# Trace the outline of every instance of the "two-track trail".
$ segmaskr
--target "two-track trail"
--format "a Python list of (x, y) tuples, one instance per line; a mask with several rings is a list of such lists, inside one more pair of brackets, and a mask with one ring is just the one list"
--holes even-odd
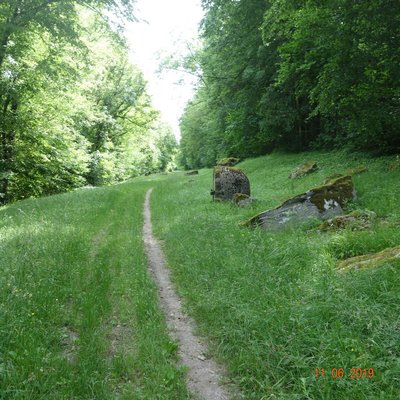
[(195, 324), (193, 320), (183, 313), (180, 299), (172, 285), (166, 259), (158, 241), (153, 235), (151, 219), (150, 200), (152, 189), (149, 189), (146, 194), (144, 209), (144, 226), (143, 231), (145, 246), (149, 269), (158, 287), (161, 305), (165, 314), (170, 333), (173, 338), (178, 341), (179, 347), (179, 356), (182, 362), (188, 369), (187, 383), (190, 390), (204, 400), (227, 400), (233, 396), (231, 390), (227, 390), (226, 386), (219, 383), (225, 375), (223, 368), (215, 363), (212, 359), (206, 358), (207, 348), (194, 334), (194, 330)]

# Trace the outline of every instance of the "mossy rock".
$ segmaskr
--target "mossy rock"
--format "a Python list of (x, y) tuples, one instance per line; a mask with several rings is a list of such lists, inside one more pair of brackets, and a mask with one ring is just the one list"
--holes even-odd
[(394, 161), (390, 164), (389, 164), (388, 168), (389, 172), (393, 172), (399, 169), (400, 169), (400, 160), (399, 156), (396, 156), (396, 160)]
[(235, 204), (240, 207), (245, 207), (251, 205), (253, 202), (254, 204), (255, 199), (245, 194), (241, 193), (235, 193), (232, 200), (234, 204)]
[(293, 197), (287, 200), (277, 207), (259, 214), (246, 221), (242, 221), (241, 225), (248, 226), (260, 226), (266, 229), (274, 229), (282, 227), (289, 224), (301, 224), (306, 222), (311, 218), (324, 219), (331, 218), (336, 215), (342, 214), (346, 202), (354, 198), (355, 194), (351, 176), (341, 176), (325, 185), (311, 189), (305, 193)]
[(220, 160), (217, 162), (217, 166), (223, 166), (230, 167), (234, 166), (240, 162), (240, 160), (239, 158), (231, 157), (227, 157), (229, 158), (224, 158)]
[(290, 179), (300, 178), (301, 177), (311, 173), (317, 170), (318, 166), (316, 162), (306, 162), (295, 169), (289, 176)]
[(346, 175), (351, 175), (351, 176), (360, 174), (364, 173), (368, 171), (368, 168), (366, 166), (362, 165), (359, 166), (354, 168), (351, 168), (346, 171)]
[(341, 230), (342, 229), (348, 229), (356, 231), (369, 229), (371, 227), (372, 223), (376, 217), (376, 215), (374, 212), (366, 210), (357, 210), (345, 215), (337, 216), (331, 219), (324, 221), (316, 230), (324, 232)]
[(324, 182), (323, 184), (325, 185), (330, 184), (339, 178), (345, 176), (344, 174), (338, 173), (334, 173), (325, 178)]
[(351, 176), (347, 175), (348, 176), (340, 176), (319, 187), (314, 188), (305, 193), (310, 195), (310, 201), (317, 206), (321, 213), (330, 208), (330, 204), (336, 207), (336, 203), (341, 207), (345, 206), (347, 202), (355, 198), (355, 192)]
[(219, 166), (214, 167), (213, 180), (213, 184), (214, 188), (211, 192), (215, 201), (217, 199), (224, 200), (233, 200), (233, 196), (238, 193), (250, 196), (250, 184), (249, 180), (243, 171), (236, 168)]
[(377, 253), (358, 256), (349, 258), (338, 263), (337, 269), (341, 272), (357, 269), (363, 269), (367, 268), (378, 267), (388, 262), (395, 261), (400, 259), (400, 246), (395, 246), (397, 247), (388, 248), (384, 250)]
[(199, 171), (197, 170), (192, 170), (194, 171), (189, 171), (184, 174), (187, 176), (191, 176), (200, 174), (199, 173)]
[(250, 196), (246, 194), (242, 193), (235, 193), (233, 196), (232, 201), (237, 204), (238, 203), (241, 201), (245, 200), (250, 199)]

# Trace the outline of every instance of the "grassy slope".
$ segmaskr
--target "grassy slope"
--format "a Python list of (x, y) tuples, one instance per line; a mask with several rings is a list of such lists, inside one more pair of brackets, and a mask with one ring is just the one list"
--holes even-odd
[[(163, 239), (178, 290), (186, 298), (186, 307), (199, 323), (199, 331), (208, 337), (219, 359), (227, 364), (234, 380), (238, 382), (248, 399), (361, 399), (400, 399), (400, 261), (375, 269), (340, 275), (333, 270), (337, 259), (379, 250), (389, 246), (400, 244), (399, 171), (387, 172), (391, 158), (369, 159), (354, 155), (313, 153), (296, 155), (274, 155), (246, 161), (239, 165), (250, 177), (253, 195), (260, 201), (251, 209), (239, 209), (227, 204), (212, 204), (208, 193), (212, 185), (212, 170), (201, 170), (199, 176), (189, 177), (177, 173), (158, 184), (153, 195), (153, 220), (158, 236)], [(361, 164), (368, 164), (369, 172), (353, 177), (359, 198), (349, 207), (372, 210), (385, 219), (386, 224), (376, 224), (370, 232), (306, 233), (304, 229), (293, 229), (277, 234), (239, 227), (238, 222), (268, 208), (275, 206), (288, 197), (321, 183), (326, 176)], [(319, 162), (319, 172), (295, 181), (286, 179), (295, 166), (311, 158)], [(374, 368), (376, 376), (372, 379), (349, 379), (351, 367)], [(332, 379), (331, 368), (345, 368), (346, 378)], [(325, 368), (326, 377), (316, 380), (314, 368)]]
[(0, 398), (5, 399), (182, 399), (188, 398), (181, 371), (175, 367), (176, 345), (168, 338), (164, 319), (158, 307), (155, 287), (147, 275), (142, 240), (142, 213), (145, 189), (150, 185), (144, 180), (109, 188), (79, 191), (64, 195), (21, 202), (0, 210)]

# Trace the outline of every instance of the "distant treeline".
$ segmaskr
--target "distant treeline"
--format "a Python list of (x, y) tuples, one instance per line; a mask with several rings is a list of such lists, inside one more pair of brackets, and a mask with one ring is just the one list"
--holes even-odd
[(166, 169), (176, 148), (176, 141), (170, 128), (161, 122), (159, 114), (152, 106), (146, 90), (146, 83), (140, 70), (129, 63), (127, 47), (121, 34), (121, 27), (116, 25), (116, 20), (132, 19), (132, 0), (87, 0), (80, 2), (69, 0), (11, 0), (0, 3), (0, 204), (32, 196), (47, 195), (64, 191), (88, 184), (95, 185), (108, 184), (141, 174), (145, 174)]
[(344, 147), (365, 151), (396, 152), (400, 150), (400, 1), (394, 0), (202, 0), (206, 13), (201, 28), (202, 48), (186, 60), (186, 67), (200, 76), (200, 83), (194, 99), (189, 103), (181, 120), (182, 142), (182, 163), (187, 168), (210, 166), (221, 156), (232, 156), (246, 157), (264, 154), (274, 149), (298, 151), (321, 147), (327, 148)]

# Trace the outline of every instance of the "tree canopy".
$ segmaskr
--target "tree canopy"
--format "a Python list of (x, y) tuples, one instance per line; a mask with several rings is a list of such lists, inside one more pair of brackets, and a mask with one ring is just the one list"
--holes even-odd
[(133, 2), (129, 0), (85, 0), (79, 1), (41, 0), (19, 1), (0, 2), (0, 204), (23, 198), (56, 193), (88, 184), (96, 185), (112, 183), (130, 177), (168, 168), (174, 156), (176, 143), (171, 129), (161, 123), (160, 114), (153, 107), (146, 89), (146, 82), (141, 71), (129, 62), (127, 47), (120, 29), (110, 15), (118, 16), (119, 21), (124, 18), (133, 19)]
[(400, 57), (400, 5), (396, 0), (371, 0), (365, 1), (343, 0), (202, 0), (205, 16), (201, 27), (202, 47), (186, 65), (197, 65), (201, 78), (195, 97), (188, 105), (181, 120), (182, 140), (182, 163), (189, 168), (212, 165), (220, 156), (255, 156), (276, 149), (299, 151), (317, 147), (344, 147), (369, 151), (395, 152), (400, 150), (400, 71), (398, 64)]

